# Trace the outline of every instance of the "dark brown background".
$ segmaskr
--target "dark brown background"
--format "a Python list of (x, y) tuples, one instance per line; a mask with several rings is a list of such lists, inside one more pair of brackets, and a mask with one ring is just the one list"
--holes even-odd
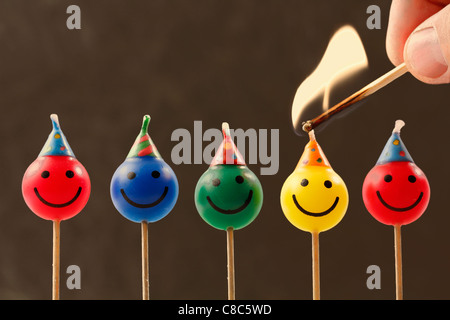
[[(307, 141), (291, 131), (290, 108), (297, 87), (317, 65), (332, 34), (342, 25), (351, 24), (359, 31), (368, 54), (370, 68), (365, 81), (372, 80), (393, 68), (385, 53), (385, 39), (390, 1), (381, 2), (382, 30), (368, 30), (366, 9), (372, 1), (228, 0), (72, 1), (50, 0), (20, 1), (0, 1), (0, 90), (2, 153), (0, 160), (2, 186), (0, 196), (0, 299), (49, 299), (51, 295), (51, 223), (32, 214), (23, 201), (20, 188), (23, 173), (39, 152), (51, 130), (49, 113), (57, 113), (72, 149), (91, 175), (92, 193), (85, 211), (62, 224), (61, 237), (62, 299), (141, 299), (140, 226), (125, 219), (114, 209), (109, 194), (109, 183), (114, 170), (123, 161), (137, 134), (144, 114), (151, 114), (150, 133), (165, 160), (172, 166), (180, 181), (180, 197), (172, 213), (164, 219), (150, 226), (150, 295), (152, 299), (226, 299), (226, 235), (204, 223), (195, 210), (193, 196), (196, 182), (208, 165), (173, 165), (169, 156), (175, 143), (169, 140), (173, 129), (186, 128), (193, 133), (193, 120), (203, 120), (203, 128), (220, 128), (222, 121), (228, 121), (232, 128), (280, 129), (280, 170), (276, 176), (259, 176), (265, 192), (265, 201), (260, 215), (250, 226), (235, 233), (236, 267), (236, 294), (238, 299), (311, 299), (311, 235), (294, 228), (285, 218), (279, 206), (279, 192), (284, 181), (294, 168)], [(365, 210), (361, 197), (361, 188), (364, 177), (376, 161), (398, 117), (407, 123), (401, 135), (415, 161), (428, 176), (432, 189), (431, 201), (427, 211), (419, 221), (403, 228), (404, 299), (448, 299), (450, 280), (449, 192), (448, 145), (449, 87), (423, 85), (408, 74), (378, 93), (357, 110), (327, 126), (317, 137), (333, 167), (346, 181), (350, 194), (350, 207), (343, 221), (333, 229), (320, 235), (322, 299), (395, 299), (393, 228), (378, 223)], [(82, 31), (69, 31), (66, 27), (66, 7), (78, 3), (82, 12)], [(82, 289), (71, 291), (64, 287), (67, 265), (81, 266)], [(366, 268), (373, 263), (381, 267), (381, 290), (368, 290)], [(259, 165), (251, 165), (251, 169), (259, 175)]]

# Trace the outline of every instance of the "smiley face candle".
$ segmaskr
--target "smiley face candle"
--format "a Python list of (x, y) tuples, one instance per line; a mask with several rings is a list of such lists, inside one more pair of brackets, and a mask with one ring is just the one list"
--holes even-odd
[(77, 160), (64, 135), (60, 127), (57, 115), (53, 113), (50, 117), (52, 122), (53, 129), (48, 138), (37, 159), (29, 166), (24, 175), (22, 182), (22, 193), (26, 203), (33, 213), (44, 219), (53, 221), (53, 300), (59, 299), (59, 247), (60, 221), (66, 220), (71, 218), (78, 214), (85, 206), (89, 198), (91, 187), (89, 175), (83, 165)]
[(231, 301), (235, 299), (234, 281), (234, 267), (233, 230), (242, 229), (251, 223), (258, 215), (261, 209), (263, 201), (263, 194), (262, 187), (257, 177), (247, 166), (242, 156), (232, 140), (229, 127), (227, 123), (223, 123), (222, 130), (224, 138), (215, 156), (211, 162), (209, 169), (201, 176), (196, 186), (195, 193), (195, 204), (198, 212), (205, 222), (218, 229), (227, 231), (228, 283), (228, 297)]
[(366, 207), (369, 212), (375, 219), (384, 224), (394, 226), (395, 247), (396, 251), (396, 277), (397, 281), (396, 294), (397, 299), (402, 299), (401, 249), (401, 236), (400, 229), (402, 225), (406, 225), (415, 221), (424, 213), (428, 205), (430, 197), (430, 187), (427, 179), (424, 173), (414, 162), (405, 145), (400, 137), (400, 130), (405, 124), (402, 120), (397, 120), (391, 136), (385, 146), (376, 164), (367, 175), (364, 181), (362, 190), (363, 200)]
[(60, 128), (57, 115), (52, 113), (51, 118), (53, 129), (37, 159), (28, 167), (23, 178), (22, 185), (22, 191), (24, 199), (29, 208), (37, 215), (42, 218), (47, 220), (60, 221), (70, 219), (79, 213), (85, 207), (90, 195), (90, 181), (88, 173), (82, 164), (77, 160), (64, 135)]
[(113, 176), (111, 181), (110, 190), (111, 197), (114, 205), (121, 215), (132, 222), (141, 223), (142, 232), (143, 300), (149, 299), (148, 273), (148, 223), (159, 221), (170, 213), (175, 205), (178, 197), (179, 188), (177, 178), (174, 172), (171, 168), (162, 158), (148, 133), (148, 128), (151, 116), (145, 115), (143, 119), (142, 128), (125, 161), (118, 167)]
[(320, 299), (319, 274), (319, 250), (318, 237), (319, 233), (330, 229), (334, 227), (341, 221), (345, 214), (348, 206), (349, 198), (347, 189), (343, 180), (332, 168), (321, 148), (317, 142), (313, 131), (309, 132), (310, 141), (306, 146), (301, 158), (293, 173), (286, 179), (281, 190), (280, 201), (283, 212), (287, 219), (297, 228), (312, 234), (313, 258), (313, 298), (316, 300)]

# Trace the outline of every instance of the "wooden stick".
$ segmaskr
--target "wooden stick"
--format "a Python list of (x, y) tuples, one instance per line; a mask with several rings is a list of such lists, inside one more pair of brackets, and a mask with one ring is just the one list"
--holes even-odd
[(233, 229), (234, 228), (230, 227), (226, 230), (227, 232), (227, 255), (228, 287), (228, 300), (235, 300), (235, 280), (234, 257), (234, 242)]
[(319, 232), (312, 232), (312, 259), (313, 281), (313, 300), (320, 300), (320, 278), (319, 257)]
[(142, 295), (143, 295), (142, 299), (145, 300), (149, 300), (149, 268), (148, 245), (148, 222), (144, 221), (141, 224), (141, 238), (142, 260)]
[(402, 255), (401, 232), (401, 225), (395, 225), (394, 227), (394, 231), (395, 253), (395, 258), (396, 280), (396, 299), (399, 300), (403, 300), (403, 290), (402, 267)]
[(59, 300), (60, 296), (60, 258), (60, 220), (53, 220), (53, 251), (52, 274), (52, 300)]
[(355, 93), (350, 96), (337, 104), (314, 119), (304, 122), (302, 128), (305, 132), (309, 132), (325, 121), (330, 118), (334, 115), (342, 111), (355, 103), (364, 99), (398, 78), (404, 74), (408, 71), (404, 62), (398, 66), (369, 84)]

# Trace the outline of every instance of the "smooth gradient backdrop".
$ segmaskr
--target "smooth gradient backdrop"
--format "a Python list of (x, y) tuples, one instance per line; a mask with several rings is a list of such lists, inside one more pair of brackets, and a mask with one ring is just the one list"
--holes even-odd
[[(52, 224), (35, 216), (26, 206), (21, 193), (21, 181), (26, 168), (37, 157), (51, 130), (50, 113), (57, 113), (63, 130), (75, 154), (90, 173), (92, 184), (91, 198), (81, 214), (61, 224), (61, 299), (141, 299), (140, 225), (126, 220), (115, 209), (109, 196), (109, 184), (114, 171), (124, 160), (139, 131), (143, 114), (151, 114), (150, 134), (162, 156), (176, 173), (180, 183), (180, 196), (175, 208), (166, 218), (149, 226), (150, 299), (227, 299), (226, 258), (226, 233), (212, 228), (201, 219), (194, 206), (194, 190), (197, 181), (209, 165), (174, 165), (170, 157), (172, 148), (171, 133), (178, 128), (186, 128), (193, 134), (193, 121), (202, 120), (204, 129), (221, 127), (223, 121), (229, 122), (231, 128), (280, 129), (280, 169), (274, 176), (259, 176), (260, 165), (248, 165), (261, 180), (265, 198), (259, 217), (249, 226), (235, 233), (236, 299), (312, 299), (311, 236), (291, 225), (281, 211), (279, 196), (282, 184), (295, 167), (308, 140), (293, 133), (290, 117), (291, 104), (298, 86), (317, 66), (332, 34), (345, 23), (354, 26), (362, 38), (369, 60), (369, 68), (363, 80), (345, 94), (350, 94), (393, 68), (386, 55), (385, 42), (390, 1), (379, 1), (382, 22), (380, 31), (366, 28), (367, 8), (374, 1), (238, 0), (64, 1), (60, 0), (0, 1), (0, 129), (1, 135), (0, 182), (0, 299), (51, 299)], [(321, 299), (395, 299), (394, 247), (393, 228), (379, 223), (365, 209), (361, 194), (364, 177), (373, 166), (391, 133), (395, 120), (402, 119), (406, 122), (402, 137), (415, 162), (426, 174), (431, 185), (431, 200), (427, 211), (419, 220), (403, 228), (404, 299), (449, 299), (450, 272), (449, 137), (449, 85), (427, 86), (407, 74), (374, 95), (358, 109), (331, 123), (316, 136), (333, 168), (346, 182), (350, 196), (349, 210), (339, 225), (320, 236)], [(69, 264), (81, 267), (81, 290), (68, 290), (64, 285)], [(68, 30), (66, 8), (73, 3), (81, 7), (82, 30)], [(367, 269), (371, 264), (381, 267), (381, 290), (370, 290), (366, 287)]]

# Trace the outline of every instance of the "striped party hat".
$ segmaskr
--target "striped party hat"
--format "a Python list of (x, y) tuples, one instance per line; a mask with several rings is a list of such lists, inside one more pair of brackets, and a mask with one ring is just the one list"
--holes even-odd
[(75, 156), (67, 141), (67, 140), (62, 131), (59, 124), (58, 116), (55, 114), (51, 114), (50, 118), (52, 122), (53, 129), (49, 136), (40, 153), (39, 156), (70, 156), (75, 158)]
[(143, 157), (148, 156), (158, 158), (162, 158), (153, 142), (148, 133), (148, 128), (150, 120), (151, 119), (149, 115), (145, 115), (143, 118), (142, 128), (132, 147), (127, 156), (127, 158), (136, 157)]
[(222, 125), (223, 140), (218, 149), (214, 157), (211, 162), (210, 166), (221, 165), (219, 164), (240, 165), (246, 165), (246, 164), (241, 154), (234, 143), (232, 138), (230, 134), (229, 124), (225, 122)]

